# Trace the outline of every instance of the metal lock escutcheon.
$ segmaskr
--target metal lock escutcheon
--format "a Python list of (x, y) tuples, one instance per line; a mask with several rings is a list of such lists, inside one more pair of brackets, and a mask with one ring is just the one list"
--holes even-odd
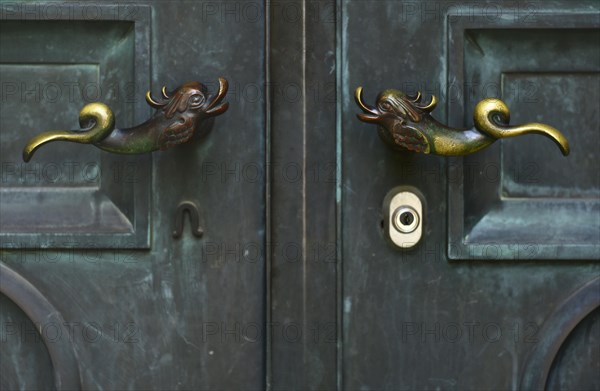
[(386, 237), (393, 245), (403, 249), (414, 247), (421, 239), (423, 230), (424, 218), (424, 198), (418, 189), (410, 186), (400, 186), (392, 189), (385, 197), (383, 207), (383, 214), (384, 218), (383, 225), (384, 233)]

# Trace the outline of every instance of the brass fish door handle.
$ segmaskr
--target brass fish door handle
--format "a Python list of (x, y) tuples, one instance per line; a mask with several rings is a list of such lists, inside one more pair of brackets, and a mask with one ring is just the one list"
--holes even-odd
[(375, 107), (364, 103), (361, 86), (355, 90), (355, 101), (364, 112), (356, 115), (361, 121), (377, 124), (380, 137), (389, 145), (398, 150), (450, 156), (469, 155), (488, 146), (498, 139), (533, 133), (544, 135), (554, 141), (565, 156), (569, 154), (570, 149), (568, 141), (560, 131), (551, 126), (540, 123), (530, 123), (509, 127), (510, 113), (506, 104), (499, 99), (491, 98), (482, 99), (476, 106), (474, 113), (474, 126), (470, 129), (453, 129), (435, 120), (431, 115), (438, 102), (434, 95), (428, 104), (421, 104), (422, 97), (420, 91), (412, 97), (398, 90), (390, 89), (382, 91), (377, 98)]
[(23, 158), (25, 162), (29, 161), (37, 149), (50, 142), (59, 141), (67, 141), (86, 144), (92, 144), (101, 149), (109, 152), (123, 154), (138, 154), (167, 149), (188, 142), (197, 130), (204, 119), (224, 113), (228, 108), (229, 103), (221, 103), (228, 90), (228, 83), (226, 79), (219, 77), (219, 91), (214, 95), (209, 95), (206, 86), (195, 81), (185, 83), (169, 94), (164, 86), (162, 89), (162, 99), (158, 101), (152, 98), (149, 90), (146, 95), (146, 99), (149, 105), (157, 110), (149, 120), (135, 127), (122, 129), (115, 128), (115, 119), (112, 110), (104, 103), (96, 102), (85, 105), (80, 111), (79, 120), (82, 129), (77, 131), (51, 131), (42, 133), (34, 137), (28, 142), (23, 151)]

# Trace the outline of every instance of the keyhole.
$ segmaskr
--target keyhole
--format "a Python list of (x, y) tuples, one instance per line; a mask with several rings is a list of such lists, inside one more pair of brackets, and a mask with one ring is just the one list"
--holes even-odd
[(407, 205), (403, 205), (396, 209), (393, 215), (393, 224), (397, 231), (404, 233), (410, 233), (414, 231), (418, 226), (420, 221), (420, 217), (415, 210), (411, 207)]
[(400, 221), (403, 225), (408, 226), (412, 224), (414, 220), (414, 215), (410, 212), (403, 212), (400, 216)]
[(385, 219), (384, 230), (384, 235), (396, 246), (402, 248), (410, 248), (416, 245), (420, 240), (423, 234), (423, 205), (421, 200), (421, 196), (417, 189), (406, 186), (400, 186), (393, 189), (385, 196), (383, 207), (383, 215)]

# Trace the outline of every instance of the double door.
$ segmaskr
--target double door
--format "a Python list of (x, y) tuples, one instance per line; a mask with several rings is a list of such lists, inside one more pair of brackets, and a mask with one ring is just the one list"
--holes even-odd
[[(0, 193), (1, 289), (1, 384), (3, 389), (346, 389), (599, 389), (598, 375), (600, 222), (598, 160), (599, 6), (594, 2), (432, 2), (321, 0), (317, 1), (184, 1), (0, 3), (0, 43), (2, 187)], [(451, 157), (395, 150), (381, 141), (376, 127), (355, 117), (364, 111), (353, 98), (360, 85), (365, 108), (377, 108), (377, 93), (390, 88), (439, 100), (433, 118), (454, 128), (471, 128), (475, 105), (485, 97), (501, 98), (511, 109), (510, 123), (545, 122), (560, 130), (569, 141), (572, 153), (565, 158), (550, 141), (534, 134), (501, 140), (473, 154)], [(78, 112), (87, 102), (104, 102), (113, 110), (119, 129), (139, 125), (158, 112), (143, 98), (147, 90), (159, 105), (162, 85), (169, 99), (177, 87), (192, 79), (205, 85), (210, 98), (222, 87), (219, 77), (227, 80), (227, 111), (205, 119), (188, 142), (152, 153), (117, 154), (80, 143), (54, 142), (41, 147), (26, 164), (21, 150), (33, 136), (50, 129), (79, 129)], [(405, 248), (390, 239), (390, 198), (402, 188), (419, 198), (419, 239)]]

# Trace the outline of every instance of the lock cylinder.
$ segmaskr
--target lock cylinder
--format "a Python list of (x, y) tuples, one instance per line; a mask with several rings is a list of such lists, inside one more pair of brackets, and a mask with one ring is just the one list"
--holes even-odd
[(405, 186), (401, 186), (393, 189), (388, 193), (384, 200), (383, 211), (384, 209), (384, 222), (383, 226), (385, 235), (392, 244), (400, 248), (409, 248), (413, 247), (421, 240), (423, 229), (423, 198), (420, 192), (416, 188)]

